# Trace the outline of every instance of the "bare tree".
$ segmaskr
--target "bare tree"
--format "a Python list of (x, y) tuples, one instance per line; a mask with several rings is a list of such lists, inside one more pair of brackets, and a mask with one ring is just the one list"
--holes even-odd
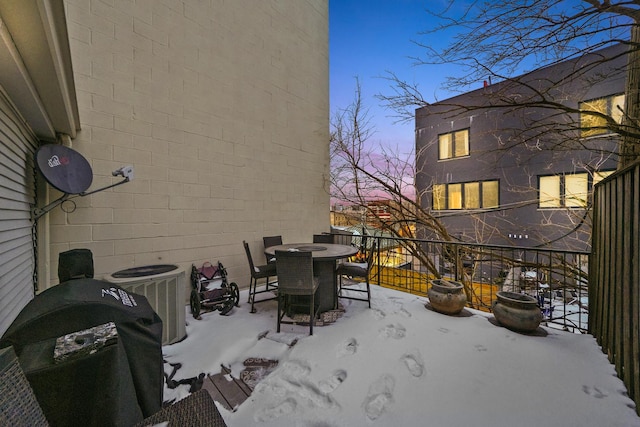
[[(414, 153), (402, 154), (383, 146), (374, 145), (373, 140), (374, 128), (369, 119), (367, 109), (362, 105), (360, 85), (357, 80), (353, 103), (342, 110), (336, 112), (332, 120), (331, 145), (331, 168), (330, 185), (332, 198), (345, 204), (359, 207), (364, 214), (375, 221), (375, 227), (398, 239), (398, 243), (430, 276), (441, 278), (439, 260), (433, 257), (433, 252), (429, 253), (424, 246), (403, 238), (416, 238), (412, 233), (415, 226), (421, 230), (427, 230), (444, 242), (456, 242), (439, 219), (417, 202), (415, 183)], [(463, 266), (465, 254), (455, 250), (448, 251), (443, 244), (444, 252), (440, 254), (459, 271), (465, 271)], [(478, 300), (473, 297), (472, 272), (467, 271), (462, 279), (469, 301)], [(388, 219), (380, 218), (375, 210), (377, 201), (383, 201), (390, 214)]]
[[(547, 148), (553, 150), (570, 150), (583, 148), (577, 135), (587, 130), (576, 118), (580, 116), (591, 115), (599, 128), (620, 135), (620, 145), (616, 151), (619, 156), (619, 168), (640, 159), (640, 2), (636, 0), (535, 0), (524, 2), (517, 0), (478, 1), (466, 2), (451, 0), (444, 11), (428, 11), (440, 23), (436, 27), (423, 33), (427, 37), (432, 34), (455, 34), (447, 47), (440, 49), (426, 43), (417, 42), (426, 52), (414, 61), (420, 66), (435, 64), (456, 64), (460, 74), (447, 78), (444, 87), (450, 91), (459, 92), (466, 91), (478, 82), (503, 83), (492, 93), (491, 102), (463, 106), (451, 104), (445, 113), (451, 115), (472, 109), (493, 109), (502, 107), (514, 111), (535, 107), (548, 110), (547, 117), (554, 116), (564, 125), (551, 128), (543, 123), (530, 119), (525, 133), (520, 134), (519, 143), (527, 143), (552, 134), (555, 145), (547, 144)], [(562, 102), (562, 95), (555, 90), (569, 79), (579, 80), (592, 69), (618, 58), (598, 58), (598, 50), (617, 43), (624, 45), (625, 66), (617, 72), (625, 73), (625, 104), (612, 112), (608, 113), (582, 105), (580, 109)], [(415, 107), (429, 107), (429, 103), (420, 92), (419, 85), (406, 82), (390, 71), (386, 76), (392, 86), (392, 93), (377, 95), (385, 104), (395, 111), (399, 120), (413, 120)], [(550, 76), (542, 89), (534, 84), (522, 71), (565, 62), (573, 59), (577, 65), (569, 74), (557, 77)], [(526, 95), (516, 99), (510, 96), (515, 90)], [(623, 120), (616, 120), (618, 114)], [(588, 56), (588, 61), (580, 61)], [(602, 74), (601, 79), (609, 78)]]
[[(388, 148), (374, 144), (373, 139), (375, 128), (370, 121), (366, 107), (362, 104), (360, 86), (357, 80), (354, 99), (349, 106), (335, 113), (332, 119), (331, 146), (331, 170), (330, 183), (332, 200), (359, 207), (356, 214), (374, 219), (376, 228), (398, 238), (397, 242), (414, 260), (414, 268), (418, 265), (431, 277), (440, 278), (443, 271), (456, 272), (454, 277), (462, 282), (468, 300), (474, 307), (489, 307), (478, 284), (482, 282), (483, 271), (475, 271), (478, 265), (491, 265), (499, 269), (508, 266), (544, 270), (548, 277), (576, 278), (582, 273), (564, 260), (539, 259), (535, 261), (523, 260), (517, 251), (487, 249), (479, 243), (489, 241), (493, 235), (503, 233), (492, 221), (486, 221), (483, 213), (473, 212), (466, 213), (476, 233), (473, 244), (465, 244), (460, 237), (451, 235), (441, 218), (430, 209), (420, 204), (421, 195), (416, 195), (414, 153), (401, 154)], [(422, 238), (409, 233), (413, 228), (408, 225), (416, 225), (415, 229), (436, 237), (436, 241), (427, 242), (403, 238)], [(390, 219), (376, 217), (375, 203), (383, 200), (390, 213)], [(575, 279), (570, 281), (556, 284), (557, 288), (576, 288)], [(474, 261), (482, 261), (477, 265)]]
[[(374, 129), (370, 122), (366, 108), (362, 105), (360, 84), (356, 81), (355, 97), (352, 103), (343, 110), (336, 112), (332, 120), (331, 147), (331, 194), (333, 198), (349, 205), (355, 205), (375, 216), (372, 210), (373, 202), (377, 200), (386, 200), (392, 218), (387, 221), (379, 220), (378, 227), (397, 237), (407, 237), (405, 224), (418, 224), (432, 230), (446, 240), (450, 239), (446, 230), (436, 218), (420, 207), (415, 198), (413, 154), (401, 155), (383, 146), (373, 146), (372, 137)], [(432, 261), (418, 253), (414, 253), (426, 267), (431, 265)], [(428, 269), (434, 273), (438, 270), (434, 266)]]

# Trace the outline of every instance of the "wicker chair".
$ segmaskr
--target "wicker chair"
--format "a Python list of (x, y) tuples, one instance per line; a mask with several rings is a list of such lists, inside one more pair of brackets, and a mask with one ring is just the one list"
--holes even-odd
[[(31, 427), (50, 426), (20, 365), (12, 346), (0, 349), (0, 426)], [(146, 419), (137, 423), (135, 427), (150, 426), (168, 421), (169, 425), (199, 427), (227, 427), (208, 391), (202, 389), (185, 398), (160, 410)], [(55, 394), (55, 389), (50, 391)]]
[[(338, 265), (336, 272), (339, 278), (339, 285), (338, 294), (339, 298), (361, 301), (367, 301), (370, 309), (371, 305), (370, 276), (371, 268), (373, 264), (373, 256), (377, 248), (375, 241), (369, 251), (366, 263), (361, 263), (345, 262)], [(343, 276), (358, 277), (363, 278), (366, 284), (366, 289), (357, 289), (343, 284)], [(361, 297), (351, 296), (346, 293), (343, 294), (343, 290), (346, 292), (358, 292), (367, 294), (366, 298)]]
[(30, 385), (19, 363), (12, 346), (0, 349), (0, 425), (5, 426), (47, 426), (49, 425)]
[(285, 314), (295, 306), (309, 306), (309, 333), (313, 336), (313, 326), (319, 311), (315, 303), (315, 293), (319, 285), (318, 279), (313, 276), (313, 264), (312, 253), (307, 251), (276, 251), (276, 262), (278, 277), (278, 303), (277, 332), (280, 332), (281, 323), (290, 324), (299, 323), (295, 321), (282, 321)]
[[(249, 264), (251, 276), (249, 291), (248, 303), (251, 302), (251, 314), (256, 312), (254, 305), (257, 303), (275, 299), (277, 296), (256, 301), (256, 295), (259, 294), (276, 290), (279, 286), (269, 282), (269, 278), (277, 276), (275, 263), (269, 263), (265, 265), (260, 265), (256, 266), (253, 261), (250, 249), (247, 242), (243, 240), (243, 243)], [(257, 290), (258, 280), (260, 279), (266, 279), (265, 287), (259, 291)]]
[[(274, 246), (282, 245), (283, 243), (282, 236), (278, 235), (279, 236), (269, 236), (263, 237), (263, 241), (264, 247), (265, 249)], [(270, 257), (267, 261), (270, 263), (275, 261), (275, 257)]]
[(211, 427), (226, 427), (226, 423), (222, 417), (208, 391), (204, 389), (200, 390), (164, 408), (141, 422), (136, 424), (135, 427), (146, 427), (160, 425), (165, 422), (169, 426)]
[(329, 234), (314, 234), (313, 237), (313, 243), (325, 243), (330, 244), (334, 243), (333, 235)]

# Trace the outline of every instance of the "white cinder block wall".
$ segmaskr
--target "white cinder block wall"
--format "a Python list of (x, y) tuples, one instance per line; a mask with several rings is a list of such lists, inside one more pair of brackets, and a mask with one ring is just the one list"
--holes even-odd
[(246, 288), (250, 274), (241, 241), (248, 240), (258, 262), (263, 262), (262, 235), (282, 234), (286, 241), (309, 241), (313, 233), (329, 230), (329, 199), (326, 182), (329, 171), (328, 0), (65, 0), (67, 20), (82, 130), (70, 144), (90, 161), (94, 175), (92, 190), (121, 180), (110, 173), (122, 165), (134, 165), (136, 179), (119, 187), (75, 200), (74, 212), (51, 211), (49, 236), (50, 250), (50, 260), (41, 264), (41, 277), (50, 280), (40, 288), (56, 284), (58, 252), (74, 248), (89, 248), (93, 251), (96, 277), (134, 266), (174, 262), (186, 269), (206, 261), (223, 261), (231, 280)]

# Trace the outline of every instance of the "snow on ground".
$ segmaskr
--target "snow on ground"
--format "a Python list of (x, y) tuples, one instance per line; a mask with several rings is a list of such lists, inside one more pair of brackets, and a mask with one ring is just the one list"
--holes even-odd
[[(278, 367), (257, 385), (252, 395), (233, 412), (217, 405), (228, 426), (311, 426), (316, 427), (393, 426), (582, 426), (640, 426), (640, 420), (622, 382), (593, 337), (544, 328), (545, 334), (523, 335), (495, 325), (491, 314), (465, 308), (466, 317), (450, 317), (425, 308), (426, 298), (374, 286), (371, 310), (365, 302), (342, 300), (346, 313), (333, 324), (314, 328), (314, 336), (308, 336), (308, 326), (283, 325), (281, 334), (276, 334), (276, 301), (256, 304), (258, 313), (250, 314), (246, 290), (241, 292), (239, 307), (224, 317), (215, 312), (205, 313), (198, 322), (187, 310), (187, 339), (162, 348), (168, 362), (183, 364), (173, 379), (219, 373), (222, 364), (232, 369), (234, 377), (239, 378), (245, 358), (255, 357), (279, 360)], [(164, 400), (185, 397), (188, 393), (188, 385), (173, 390), (165, 388)]]

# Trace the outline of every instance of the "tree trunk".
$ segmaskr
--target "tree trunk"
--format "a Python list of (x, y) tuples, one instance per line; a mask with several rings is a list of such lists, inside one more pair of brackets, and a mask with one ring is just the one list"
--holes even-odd
[[(640, 125), (640, 47), (640, 26), (637, 22), (632, 28), (631, 35), (631, 43), (630, 52), (628, 56), (628, 64), (626, 82), (626, 89), (625, 112), (623, 120), (624, 129), (637, 129)], [(626, 135), (621, 138), (619, 169), (620, 169), (640, 159), (640, 141), (635, 137)], [(627, 133), (637, 135), (634, 131)]]

